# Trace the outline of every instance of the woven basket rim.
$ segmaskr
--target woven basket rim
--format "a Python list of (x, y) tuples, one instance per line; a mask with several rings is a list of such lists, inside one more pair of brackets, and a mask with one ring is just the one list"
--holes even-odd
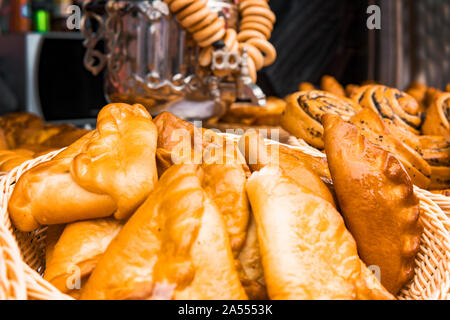
[[(7, 210), (7, 206), (15, 181), (27, 170), (38, 164), (50, 160), (66, 148), (62, 148), (26, 162), (15, 168), (4, 176), (0, 176), (0, 281), (0, 299), (10, 298), (17, 299), (74, 299), (62, 293), (47, 281), (42, 278), (40, 274), (24, 261), (24, 252), (19, 244), (17, 234), (10, 220)], [(437, 234), (424, 234), (421, 240), (421, 250), (416, 260), (416, 270), (420, 267), (427, 271), (419, 274), (416, 272), (415, 278), (398, 294), (398, 299), (441, 299), (446, 300), (450, 299), (450, 217), (450, 197), (429, 192), (415, 186), (414, 191), (421, 201), (421, 212), (425, 212), (423, 218), (426, 223), (425, 227), (430, 226), (438, 230)], [(293, 141), (296, 145), (285, 144), (269, 139), (265, 139), (266, 144), (279, 144), (318, 157), (326, 158), (325, 154), (311, 146)], [(434, 255), (440, 250), (436, 246), (444, 247), (444, 258), (436, 264)], [(228, 133), (219, 134), (236, 142), (241, 136)], [(427, 257), (430, 253), (426, 245), (431, 247), (431, 257)], [(441, 237), (441, 241), (436, 241), (435, 237)], [(441, 274), (434, 280), (435, 273)], [(443, 279), (443, 283), (438, 282)]]

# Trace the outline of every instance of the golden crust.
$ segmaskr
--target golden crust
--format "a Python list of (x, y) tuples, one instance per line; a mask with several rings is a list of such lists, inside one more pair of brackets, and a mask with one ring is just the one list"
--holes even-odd
[(312, 83), (308, 82), (301, 82), (298, 86), (298, 91), (311, 91), (316, 90), (315, 86)]
[(145, 199), (157, 178), (155, 159), (157, 132), (149, 114), (143, 107), (119, 104), (106, 106), (99, 114), (98, 129), (85, 135), (49, 161), (41, 163), (23, 174), (19, 179), (11, 196), (8, 207), (11, 218), (16, 227), (22, 231), (33, 231), (41, 224), (59, 224), (81, 220), (106, 217), (114, 213), (116, 218), (121, 219), (127, 218)]
[(235, 103), (231, 105), (224, 116), (220, 119), (222, 122), (233, 123), (241, 123), (249, 125), (266, 125), (275, 126), (279, 125), (281, 115), (284, 111), (286, 106), (286, 101), (276, 97), (268, 97), (266, 101), (266, 106), (264, 107), (259, 106), (248, 103)]
[(422, 127), (422, 133), (426, 135), (439, 135), (443, 136), (446, 140), (450, 142), (450, 93), (439, 93), (433, 100), (432, 104), (427, 110), (426, 117)]
[(325, 128), (325, 141), (326, 151), (337, 197), (347, 226), (354, 237), (358, 246), (358, 251), (363, 261), (368, 265), (378, 266), (380, 270), (381, 282), (392, 294), (396, 294), (414, 276), (414, 264), (415, 256), (419, 249), (422, 227), (419, 221), (419, 200), (414, 194), (412, 181), (398, 159), (394, 155), (372, 143), (353, 125), (333, 115), (325, 115), (323, 121)]
[(34, 154), (32, 151), (23, 149), (18, 149), (14, 150), (0, 150), (0, 172), (7, 172), (20, 165), (26, 161), (33, 159)]
[(242, 136), (239, 142), (239, 147), (241, 152), (245, 157), (248, 164), (253, 172), (258, 171), (267, 166), (276, 166), (280, 167), (283, 173), (294, 180), (313, 193), (335, 206), (334, 199), (329, 189), (321, 179), (315, 167), (319, 167), (316, 159), (301, 152), (292, 150), (279, 145), (266, 146), (261, 136), (255, 132), (248, 132)]
[(253, 214), (251, 214), (246, 237), (245, 242), (240, 252), (238, 259), (239, 273), (241, 282), (250, 300), (267, 300), (268, 298), (261, 258), (260, 249), (257, 234), (257, 226)]
[(338, 96), (346, 97), (346, 93), (344, 89), (340, 83), (333, 77), (328, 75), (324, 75), (321, 80), (321, 86), (322, 90), (323, 90)]
[(359, 105), (351, 100), (344, 97), (334, 95), (330, 93), (322, 91), (311, 91), (307, 92), (300, 92), (290, 95), (287, 99), (287, 104), (286, 109), (281, 119), (281, 124), (284, 129), (297, 138), (301, 138), (311, 145), (319, 149), (323, 149), (323, 127), (321, 123), (321, 117), (326, 113), (330, 113), (339, 115), (347, 120), (362, 108)]
[(427, 162), (423, 159), (419, 153), (401, 141), (391, 132), (389, 128), (380, 116), (370, 108), (366, 108), (350, 119), (350, 122), (360, 129), (362, 134), (372, 143), (376, 144), (393, 153), (399, 158), (410, 176), (414, 184), (422, 188), (427, 188), (430, 182), (431, 169)]
[(246, 294), (240, 283), (222, 217), (201, 186), (202, 182), (198, 175), (198, 165), (174, 165), (165, 172), (148, 198), (124, 226), (118, 236), (113, 240), (90, 277), (82, 293), (81, 299), (246, 299)]
[(81, 288), (72, 288), (68, 287), (68, 280), (75, 275), (80, 277), (80, 279), (87, 278), (95, 268), (98, 261), (112, 240), (118, 233), (123, 225), (113, 219), (109, 218), (105, 219), (97, 219), (67, 224), (57, 240), (48, 256), (44, 278), (59, 290), (64, 293), (68, 293), (73, 290), (76, 291)]
[(364, 271), (365, 266), (358, 257), (355, 241), (345, 227), (342, 217), (330, 203), (314, 195), (281, 172), (278, 168), (269, 166), (253, 174), (248, 182), (247, 191), (256, 221), (263, 268), (269, 296), (272, 299), (291, 299), (295, 300), (312, 299), (394, 299), (378, 282), (372, 273)]

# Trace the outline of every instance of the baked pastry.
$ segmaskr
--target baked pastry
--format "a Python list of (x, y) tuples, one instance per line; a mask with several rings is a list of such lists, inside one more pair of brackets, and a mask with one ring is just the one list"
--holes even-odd
[(223, 220), (216, 206), (201, 187), (202, 181), (198, 174), (198, 165), (174, 165), (165, 172), (146, 201), (127, 222), (101, 258), (83, 290), (81, 299), (246, 299), (246, 294), (239, 280)]
[(446, 140), (450, 142), (450, 93), (441, 93), (435, 97), (431, 105), (427, 110), (426, 117), (422, 127), (422, 133), (426, 135), (439, 135), (443, 136)]
[(266, 146), (262, 137), (255, 132), (248, 132), (241, 137), (239, 143), (239, 147), (241, 152), (245, 157), (248, 164), (253, 172), (261, 170), (264, 166), (277, 166), (281, 168), (283, 174), (298, 182), (304, 188), (309, 190), (313, 193), (335, 206), (334, 199), (330, 191), (326, 185), (321, 179), (317, 169), (321, 167), (318, 163), (318, 159), (287, 147), (275, 145)]
[(356, 245), (350, 233), (346, 230), (342, 217), (330, 203), (315, 195), (284, 175), (279, 168), (268, 166), (255, 173), (248, 180), (247, 191), (256, 222), (265, 278), (270, 299), (312, 300), (317, 299), (393, 299), (392, 295), (387, 292), (358, 257)]
[(313, 84), (309, 82), (301, 82), (298, 86), (298, 91), (310, 91), (317, 90)]
[[(111, 218), (101, 219), (90, 220), (72, 223), (66, 226), (53, 247), (50, 247), (51, 252), (47, 254), (47, 261), (44, 278), (62, 292), (68, 294), (78, 296), (80, 292), (80, 286), (82, 281), (84, 283), (96, 266), (98, 261), (105, 251), (111, 241), (118, 233), (122, 226), (119, 222)], [(74, 276), (80, 277), (71, 281)], [(74, 283), (79, 280), (81, 283)], [(51, 239), (55, 239), (52, 235)]]
[(219, 121), (230, 123), (242, 123), (248, 125), (258, 125), (262, 126), (266, 125), (271, 126), (279, 126), (281, 115), (285, 111), (286, 104), (285, 100), (275, 97), (268, 97), (266, 101), (266, 106), (264, 107), (254, 105), (250, 103), (235, 103), (231, 105), (224, 116)]
[(257, 227), (253, 215), (251, 213), (245, 241), (239, 254), (238, 261), (239, 262), (238, 267), (241, 282), (250, 300), (267, 300), (268, 298), (267, 290), (264, 278), (264, 274), (262, 264), (259, 244), (257, 234)]
[(246, 238), (250, 212), (245, 186), (247, 181), (246, 174), (241, 165), (237, 163), (232, 158), (228, 162), (226, 158), (224, 163), (203, 163), (202, 167), (204, 175), (202, 181), (202, 186), (211, 199), (213, 199), (217, 206), (219, 211), (223, 216), (232, 251), (235, 258), (238, 256)]
[(426, 99), (427, 89), (428, 89), (426, 85), (420, 82), (414, 81), (409, 86), (406, 91), (406, 93), (413, 97), (417, 102), (419, 105), (422, 112), (426, 110), (427, 106), (426, 105)]
[(431, 106), (435, 100), (436, 99), (442, 94), (442, 91), (438, 89), (431, 87), (430, 86), (427, 90), (425, 99), (425, 103), (427, 108)]
[(21, 231), (33, 231), (41, 224), (59, 224), (88, 219), (107, 217), (112, 214), (118, 219), (127, 219), (145, 199), (152, 189), (157, 178), (155, 159), (157, 132), (148, 112), (140, 105), (112, 104), (103, 108), (98, 115), (97, 129), (78, 140), (50, 161), (42, 163), (24, 173), (19, 179), (11, 196), (8, 209), (14, 225)]
[(446, 189), (448, 190), (432, 190), (431, 192), (435, 194), (443, 195), (449, 197), (450, 197), (450, 189)]
[(430, 182), (431, 173), (431, 169), (427, 162), (423, 159), (419, 153), (398, 139), (395, 134), (392, 133), (390, 129), (379, 115), (370, 108), (366, 108), (350, 119), (350, 122), (360, 129), (361, 132), (370, 142), (378, 145), (384, 149), (395, 154), (402, 163), (410, 176), (413, 183), (414, 184), (422, 188), (427, 188)]
[(324, 75), (321, 79), (321, 90), (326, 91), (335, 95), (340, 96), (346, 97), (346, 93), (344, 89), (340, 83), (333, 77), (328, 75)]
[(304, 140), (311, 145), (319, 149), (323, 149), (323, 127), (321, 123), (322, 114), (329, 113), (340, 115), (343, 119), (347, 120), (362, 109), (358, 104), (349, 99), (326, 92), (322, 91), (310, 91), (308, 92), (298, 92), (291, 95), (287, 98), (287, 104), (286, 109), (281, 119), (281, 123), (282, 127), (296, 137)]
[(438, 166), (432, 166), (431, 169), (432, 173), (431, 174), (431, 181), (428, 188), (429, 189), (433, 190), (438, 189), (446, 189), (450, 187), (450, 166), (442, 166), (436, 165)]
[(18, 113), (11, 113), (0, 117), (0, 128), (3, 130), (9, 149), (15, 149), (24, 144), (24, 140), (29, 136), (43, 128), (44, 124), (40, 117), (31, 113), (20, 112)]
[(160, 170), (166, 168), (175, 162), (179, 164), (182, 163), (193, 163), (197, 164), (206, 163), (218, 163), (220, 164), (232, 162), (241, 165), (247, 176), (250, 175), (249, 169), (242, 155), (238, 149), (237, 144), (215, 133), (214, 131), (203, 128), (195, 128), (194, 125), (179, 118), (168, 112), (163, 112), (153, 119), (158, 131), (158, 160), (162, 161), (157, 163)]
[(46, 263), (46, 267), (50, 264), (50, 260), (53, 254), (54, 248), (64, 229), (66, 225), (62, 224), (60, 225), (53, 225), (47, 226), (47, 229), (45, 239), (45, 249)]
[(432, 166), (450, 166), (450, 142), (446, 141), (445, 137), (439, 136), (420, 136), (419, 139), (421, 146), (421, 154), (424, 160), (428, 162)]
[(8, 144), (6, 138), (2, 129), (0, 127), (0, 150), (4, 150), (8, 149)]
[(381, 283), (391, 294), (396, 294), (414, 276), (414, 260), (419, 249), (421, 233), (423, 229), (419, 221), (419, 200), (414, 194), (413, 186), (410, 178), (399, 160), (395, 155), (370, 142), (355, 126), (334, 115), (325, 115), (322, 120), (325, 128), (325, 148), (340, 208), (346, 224), (356, 241), (361, 259), (368, 265), (378, 266), (380, 270)]
[(32, 151), (23, 149), (19, 149), (15, 150), (0, 150), (0, 172), (6, 172), (10, 171), (16, 167), (20, 165), (26, 161), (33, 159), (34, 154)]
[[(245, 185), (248, 172), (248, 168), (235, 143), (227, 140), (210, 130), (196, 130), (193, 125), (182, 120), (169, 113), (162, 113), (154, 120), (159, 132), (159, 140), (157, 152), (158, 167), (161, 174), (175, 163), (201, 163), (204, 175), (202, 182), (202, 186), (208, 194), (215, 202), (224, 218), (234, 256), (237, 257), (245, 239), (249, 216), (249, 207), (245, 189)], [(197, 131), (197, 140), (202, 140), (197, 144), (201, 147), (195, 151), (195, 138)], [(180, 145), (189, 151), (178, 153)]]
[(350, 98), (351, 98), (351, 96), (361, 87), (358, 85), (352, 84), (348, 84), (345, 88), (345, 92), (347, 97)]
[(363, 108), (370, 108), (377, 113), (384, 119), (389, 119), (396, 125), (410, 131), (415, 134), (419, 134), (419, 129), (422, 123), (422, 119), (419, 105), (415, 99), (407, 94), (396, 89), (380, 85), (367, 85), (360, 88), (352, 97), (355, 102), (360, 104)]

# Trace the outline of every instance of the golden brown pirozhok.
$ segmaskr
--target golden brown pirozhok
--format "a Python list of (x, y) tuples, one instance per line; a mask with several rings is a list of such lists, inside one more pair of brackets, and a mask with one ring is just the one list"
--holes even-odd
[(157, 178), (155, 159), (157, 131), (148, 112), (141, 105), (111, 104), (103, 108), (98, 115), (97, 129), (82, 137), (50, 161), (42, 163), (24, 173), (19, 179), (12, 194), (8, 207), (13, 224), (21, 231), (33, 231), (42, 224), (58, 224), (87, 219), (106, 217), (112, 214), (118, 219), (127, 219), (145, 199), (153, 188)]
[(391, 153), (372, 143), (353, 125), (344, 121), (339, 117), (331, 115), (326, 115), (322, 118), (325, 129), (325, 147), (338, 201), (347, 226), (354, 237), (358, 246), (358, 251), (363, 261), (368, 265), (378, 266), (380, 270), (381, 282), (392, 294), (396, 294), (414, 275), (414, 264), (415, 256), (419, 249), (422, 227), (419, 221), (419, 200), (414, 194), (412, 182), (400, 161)]
[(197, 165), (174, 165), (165, 172), (146, 201), (127, 222), (108, 248), (90, 277), (82, 293), (81, 299), (247, 299), (234, 265), (234, 261), (225, 226), (222, 217), (214, 203), (202, 188), (201, 174)]

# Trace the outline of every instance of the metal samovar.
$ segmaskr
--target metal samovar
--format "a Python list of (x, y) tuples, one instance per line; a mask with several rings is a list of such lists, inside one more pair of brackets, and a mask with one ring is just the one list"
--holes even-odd
[[(82, 31), (85, 37), (84, 45), (87, 49), (84, 62), (86, 68), (96, 76), (105, 68), (104, 84), (107, 101), (114, 102), (139, 103), (143, 105), (154, 115), (162, 111), (169, 111), (185, 119), (207, 119), (219, 117), (224, 114), (228, 105), (237, 100), (249, 100), (258, 105), (265, 105), (265, 96), (259, 87), (252, 83), (246, 64), (247, 53), (221, 51), (220, 43), (215, 49), (211, 66), (202, 68), (198, 63), (199, 49), (189, 34), (183, 30), (164, 2), (160, 0), (134, 1), (110, 1), (88, 0), (84, 5), (84, 15), (82, 21)], [(239, 15), (237, 6), (234, 0), (208, 0), (208, 8), (217, 12), (224, 17), (228, 28), (238, 29)], [(226, 69), (235, 70), (232, 74), (223, 77), (215, 76), (214, 70)], [(98, 48), (103, 43), (103, 50)]]

